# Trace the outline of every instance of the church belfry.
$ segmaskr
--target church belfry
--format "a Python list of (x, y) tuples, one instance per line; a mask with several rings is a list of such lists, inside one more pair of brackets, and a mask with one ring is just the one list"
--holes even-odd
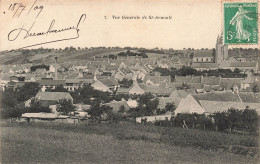
[(220, 63), (224, 61), (228, 58), (228, 46), (223, 44), (223, 40), (222, 36), (223, 35), (219, 36), (218, 35), (216, 44), (215, 59), (215, 63)]

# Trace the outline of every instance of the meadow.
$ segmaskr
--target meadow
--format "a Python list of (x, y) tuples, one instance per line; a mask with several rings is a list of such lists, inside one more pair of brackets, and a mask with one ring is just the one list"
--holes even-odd
[(131, 122), (109, 123), (65, 124), (37, 123), (9, 123), (2, 120), (1, 125), (1, 163), (87, 163), (151, 163), (258, 163), (258, 156), (250, 157), (247, 155), (230, 153), (231, 148), (235, 146), (256, 148), (258, 146), (258, 136), (230, 134), (194, 129), (187, 130), (173, 127), (161, 127), (148, 124), (144, 125)]

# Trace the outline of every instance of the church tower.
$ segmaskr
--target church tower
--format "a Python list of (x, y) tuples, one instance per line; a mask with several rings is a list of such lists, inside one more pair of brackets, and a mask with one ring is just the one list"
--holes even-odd
[(223, 35), (219, 36), (218, 35), (216, 44), (215, 59), (215, 63), (220, 63), (224, 61), (228, 58), (228, 46), (223, 44), (223, 40), (222, 36)]

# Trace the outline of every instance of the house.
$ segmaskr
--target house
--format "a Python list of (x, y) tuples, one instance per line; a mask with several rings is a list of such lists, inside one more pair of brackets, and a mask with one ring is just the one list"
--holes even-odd
[(222, 112), (226, 111), (231, 108), (239, 109), (241, 110), (246, 109), (247, 106), (252, 109), (256, 109), (257, 113), (260, 114), (260, 103), (256, 103), (232, 102), (226, 102), (214, 101), (200, 100), (200, 102), (201, 106), (205, 109), (205, 113), (208, 114), (212, 114), (216, 112)]
[(211, 70), (215, 70), (219, 69), (219, 65), (221, 64), (218, 63), (192, 63), (191, 67), (194, 69), (198, 70), (196, 71)]
[(136, 82), (130, 90), (129, 89), (129, 94), (132, 95), (141, 95), (145, 93), (145, 92)]
[(119, 86), (119, 84), (115, 79), (111, 78), (107, 78), (103, 79), (100, 79), (90, 85), (94, 88), (94, 89), (105, 92), (112, 92), (116, 90)]
[(171, 81), (171, 77), (169, 76), (146, 76), (144, 79), (145, 84), (150, 85), (158, 85), (165, 82), (170, 83)]
[(131, 70), (135, 72), (138, 71), (140, 71), (142, 68), (143, 70), (143, 68), (140, 63), (137, 62), (134, 66), (130, 67)]
[(199, 93), (213, 91), (219, 91), (224, 89), (220, 86), (221, 80), (221, 79), (222, 78), (213, 76), (205, 77), (201, 76), (201, 81), (203, 85), (203, 89), (201, 90), (196, 89), (198, 90), (196, 90), (198, 94)]
[(148, 116), (138, 117), (136, 118), (136, 122), (140, 123), (144, 122), (148, 122), (155, 123), (157, 121), (163, 121), (167, 120), (170, 121), (172, 116), (171, 114), (166, 114), (162, 115), (158, 115)]
[(10, 76), (10, 81), (12, 81), (16, 82), (20, 81), (20, 78), (19, 77), (14, 75), (15, 76)]
[(149, 85), (142, 83), (137, 83), (135, 82), (132, 87), (128, 88), (118, 88), (117, 93), (118, 94), (122, 94), (137, 95), (141, 95), (147, 93), (156, 94), (154, 95), (161, 96), (168, 96), (176, 89), (173, 83), (162, 83), (159, 85)]
[[(42, 113), (26, 113), (22, 114), (21, 119), (21, 121), (34, 122), (40, 122), (49, 121), (53, 121), (59, 117), (59, 115), (58, 114), (50, 113), (46, 113), (40, 112)], [(66, 118), (70, 116), (65, 116)]]
[(143, 81), (146, 75), (146, 72), (145, 74), (142, 70), (141, 72), (138, 72), (135, 77), (133, 75), (133, 79), (135, 82), (138, 78), (139, 79)]
[(235, 68), (237, 68), (243, 71), (243, 72), (250, 71), (254, 71), (252, 72), (257, 73), (259, 69), (259, 67), (258, 62), (233, 62), (230, 64), (230, 68), (233, 72)]
[(259, 69), (259, 65), (258, 62), (253, 62), (245, 61), (247, 62), (232, 61), (233, 62), (228, 61), (226, 62), (225, 62), (219, 66), (219, 68), (224, 69), (229, 69), (233, 71), (237, 68), (241, 70), (242, 72), (253, 71), (255, 73), (257, 73)]
[(25, 81), (32, 82), (36, 82), (36, 80), (38, 80), (42, 79), (40, 78), (37, 79), (37, 75), (35, 74), (27, 73), (25, 77)]
[(10, 76), (6, 74), (0, 74), (0, 86), (3, 87), (10, 81)]
[(174, 83), (179, 84), (191, 84), (195, 83), (200, 84), (201, 82), (201, 76), (175, 76), (175, 80)]
[(174, 104), (173, 99), (170, 97), (158, 97), (159, 103), (157, 108), (161, 110), (165, 109), (166, 105), (169, 104)]
[(77, 90), (81, 87), (83, 87), (84, 82), (82, 80), (78, 79), (66, 79), (65, 82), (64, 88), (65, 88), (69, 91), (73, 91)]
[(105, 104), (106, 105), (112, 108), (113, 110), (113, 112), (117, 112), (121, 110), (123, 107), (124, 111), (122, 112), (127, 112), (130, 108), (128, 104), (125, 100), (120, 101), (116, 101), (114, 100), (110, 102)]
[(128, 68), (120, 68), (122, 69), (117, 69), (119, 70), (115, 73), (114, 78), (119, 81), (122, 81), (124, 78), (129, 80), (132, 79), (133, 75), (133, 72)]
[(112, 64), (109, 64), (111, 65), (107, 65), (104, 71), (107, 72), (109, 72), (113, 74), (114, 75), (117, 70), (118, 72), (119, 66), (119, 65), (114, 64), (116, 65)]
[[(49, 67), (49, 72), (55, 73), (56, 68), (54, 67), (56, 66), (51, 64)], [(59, 69), (58, 63), (57, 66)]]
[(75, 107), (75, 112), (74, 112), (76, 117), (83, 118), (88, 118), (91, 116), (86, 112), (92, 107), (90, 105), (82, 104), (73, 104), (76, 108)]
[(224, 91), (226, 92), (212, 92), (193, 95), (189, 94), (184, 100), (183, 98), (175, 111), (176, 114), (181, 113), (185, 113), (212, 114), (219, 111), (219, 112), (226, 111), (231, 108), (244, 109), (245, 109), (247, 105), (249, 108), (256, 109), (259, 115), (260, 113), (260, 96), (259, 94), (243, 92), (237, 92), (237, 93), (229, 91)]
[(140, 88), (142, 88), (142, 89), (145, 93), (149, 93), (159, 96), (168, 96), (175, 90), (176, 90), (175, 84), (174, 83), (170, 83), (164, 82), (166, 83), (162, 83), (158, 85), (149, 85), (142, 83), (139, 84)]
[(213, 51), (211, 50), (199, 50), (194, 52), (193, 61), (195, 63), (213, 63), (214, 61), (213, 55)]
[(36, 95), (35, 98), (38, 99), (41, 104), (42, 105), (46, 107), (50, 107), (48, 106), (57, 104), (58, 101), (63, 99), (70, 100), (71, 100), (72, 104), (73, 103), (73, 99), (71, 95), (69, 94), (71, 93), (65, 92), (43, 92), (39, 91)]
[(241, 82), (245, 79), (243, 78), (221, 78), (220, 85), (223, 90), (233, 90), (235, 88), (242, 89), (240, 88), (241, 86)]
[(46, 73), (46, 69), (44, 68), (37, 68), (35, 71), (35, 72), (37, 75), (40, 74), (45, 74)]
[(201, 82), (201, 77), (199, 76), (175, 76), (175, 79), (174, 84), (175, 84), (177, 88), (191, 88), (195, 90), (200, 90), (204, 87), (203, 86)]
[(169, 97), (172, 101), (176, 107), (178, 106), (182, 99), (185, 99), (189, 93), (185, 90), (174, 90), (170, 95)]
[(130, 97), (126, 102), (130, 108), (135, 108), (139, 105), (138, 104), (137, 100), (132, 100)]
[(181, 100), (180, 104), (178, 106), (175, 111), (175, 114), (181, 113), (185, 113), (192, 114), (192, 113), (203, 114), (205, 111), (203, 107), (197, 102), (191, 94), (188, 94), (186, 98)]
[(168, 65), (167, 61), (163, 60), (159, 60), (157, 63), (157, 66), (161, 68), (169, 69), (169, 65)]
[(62, 115), (55, 113), (46, 113), (40, 112), (42, 113), (26, 113), (22, 114), (21, 119), (20, 117), (20, 122), (47, 122), (64, 123), (77, 123), (79, 122), (79, 118), (77, 117), (72, 117), (64, 115)]
[(44, 92), (47, 88), (54, 89), (58, 86), (62, 85), (63, 87), (65, 84), (65, 80), (37, 80), (36, 83), (37, 81), (40, 85), (42, 91)]

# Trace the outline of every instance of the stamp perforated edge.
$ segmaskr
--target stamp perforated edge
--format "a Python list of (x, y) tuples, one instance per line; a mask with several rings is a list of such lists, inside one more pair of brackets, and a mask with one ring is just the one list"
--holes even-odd
[(260, 24), (259, 17), (260, 19), (259, 7), (260, 9), (260, 2), (259, 4), (258, 0), (221, 0), (221, 31), (222, 41), (223, 45), (225, 43), (224, 40), (224, 14), (223, 7), (224, 3), (257, 3), (257, 13), (259, 13), (258, 16), (257, 27), (258, 25), (258, 43), (244, 43), (230, 44), (226, 44), (230, 47), (235, 48), (249, 48), (257, 46), (258, 49), (260, 49), (260, 34), (259, 30)]

